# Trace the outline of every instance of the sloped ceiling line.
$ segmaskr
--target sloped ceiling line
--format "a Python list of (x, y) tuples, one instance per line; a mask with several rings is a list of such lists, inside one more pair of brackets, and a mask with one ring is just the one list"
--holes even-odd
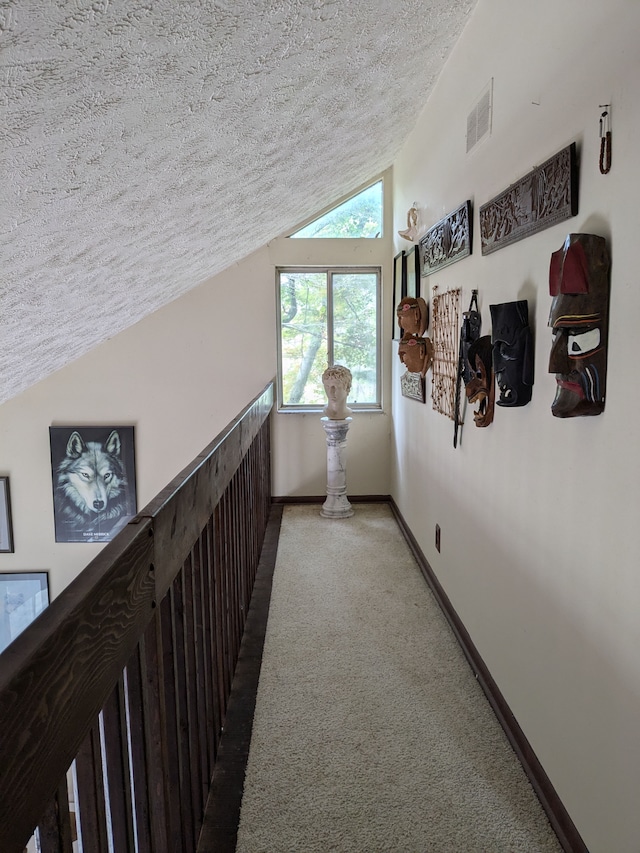
[(412, 128), (417, 105), (424, 103), (476, 0), (440, 0), (355, 3), (350, 0), (221, 0), (217, 2), (161, 0), (0, 0), (0, 66), (4, 77), (0, 122), (0, 183), (5, 197), (2, 207), (0, 293), (3, 329), (0, 398), (3, 402), (291, 228), (388, 167)]

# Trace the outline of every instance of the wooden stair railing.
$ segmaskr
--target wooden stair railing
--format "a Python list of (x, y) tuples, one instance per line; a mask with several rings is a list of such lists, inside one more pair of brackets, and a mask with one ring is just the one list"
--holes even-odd
[(87, 567), (2, 654), (0, 662), (0, 852), (22, 853), (36, 828), (42, 853), (71, 853), (76, 836), (85, 853), (193, 853), (196, 848), (271, 502), (269, 414), (274, 401), (271, 382), (224, 431), (113, 539)]

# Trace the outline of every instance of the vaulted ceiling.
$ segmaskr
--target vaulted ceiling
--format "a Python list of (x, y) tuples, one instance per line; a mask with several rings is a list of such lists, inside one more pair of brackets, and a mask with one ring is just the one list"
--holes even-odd
[(4, 85), (0, 101), (0, 182), (2, 202), (0, 285), (1, 343), (0, 402), (4, 401), (291, 228), (390, 166), (406, 138), (476, 0), (196, 0), (0, 0), (0, 61)]

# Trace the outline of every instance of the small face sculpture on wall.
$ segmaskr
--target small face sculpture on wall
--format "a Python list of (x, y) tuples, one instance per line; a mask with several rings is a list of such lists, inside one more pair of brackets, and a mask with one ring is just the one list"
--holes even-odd
[(423, 336), (428, 325), (429, 315), (428, 305), (422, 297), (404, 297), (399, 303), (396, 310), (399, 324), (405, 334)]
[(531, 332), (528, 322), (528, 300), (519, 300), (513, 302), (491, 305), (493, 354), (493, 367), (499, 394), (497, 405), (505, 407), (520, 407), (529, 403), (532, 395), (534, 364), (534, 355)]
[(487, 427), (492, 423), (494, 414), (495, 388), (494, 375), (492, 363), (492, 344), (490, 335), (485, 335), (473, 342), (468, 352), (468, 360), (471, 371), (471, 378), (465, 387), (466, 398), (470, 404), (479, 403), (479, 408), (474, 414), (474, 422), (477, 427)]
[(346, 400), (351, 389), (352, 375), (349, 369), (341, 365), (334, 365), (325, 370), (322, 377), (323, 384), (328, 398), (328, 402), (322, 414), (333, 420), (342, 420), (352, 415), (352, 410), (346, 406)]
[(607, 358), (610, 255), (604, 238), (588, 234), (569, 234), (561, 249), (552, 255), (550, 267), (550, 292), (553, 297), (548, 324), (554, 331), (548, 371), (556, 374), (557, 390), (551, 408), (553, 416), (564, 418), (569, 417), (598, 415), (604, 410), (605, 402)]
[(433, 361), (433, 344), (429, 338), (406, 335), (400, 341), (398, 349), (398, 354), (401, 361), (410, 373), (418, 373), (424, 378)]

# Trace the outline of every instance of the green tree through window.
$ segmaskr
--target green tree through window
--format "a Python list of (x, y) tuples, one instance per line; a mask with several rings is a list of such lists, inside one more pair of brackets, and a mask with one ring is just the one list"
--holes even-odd
[(280, 324), (280, 365), (281, 401), (284, 406), (323, 406), (326, 402), (321, 376), (327, 366), (338, 363), (351, 369), (353, 380), (349, 400), (350, 405), (379, 406), (378, 316), (379, 312), (380, 270), (371, 268), (335, 269), (278, 269)]
[(383, 211), (382, 204), (382, 181), (380, 181), (325, 214), (290, 236), (294, 238), (377, 238), (381, 236)]

